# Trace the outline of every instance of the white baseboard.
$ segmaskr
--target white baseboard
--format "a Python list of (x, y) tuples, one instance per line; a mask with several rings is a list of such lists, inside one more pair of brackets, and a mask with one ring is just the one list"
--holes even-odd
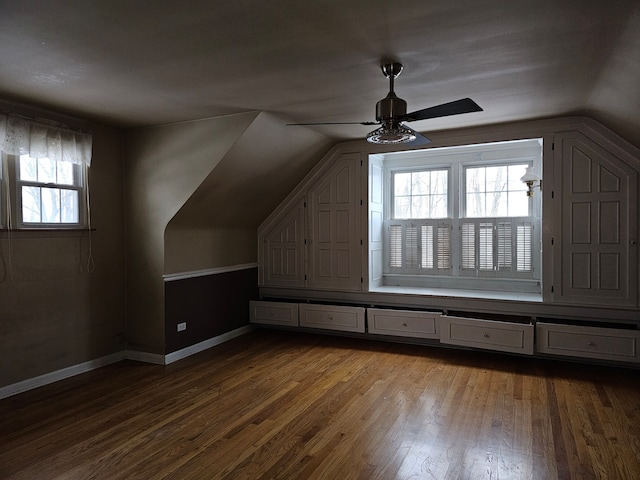
[(142, 351), (132, 350), (127, 350), (123, 352), (124, 356), (123, 358), (125, 359), (147, 363), (161, 365), (165, 365), (165, 356), (161, 354), (156, 354)]
[(5, 398), (83, 373), (126, 359), (160, 365), (167, 365), (174, 362), (250, 332), (255, 328), (251, 325), (247, 325), (166, 355), (130, 350), (125, 350), (45, 374), (2, 387), (0, 387), (0, 399)]
[(169, 364), (187, 357), (232, 339), (250, 332), (255, 328), (251, 325), (247, 325), (234, 330), (198, 343), (169, 354), (164, 357), (165, 364)]
[(0, 388), (0, 399), (5, 398), (61, 380), (99, 368), (125, 359), (125, 352), (121, 351), (109, 355), (68, 367), (52, 372), (11, 384)]

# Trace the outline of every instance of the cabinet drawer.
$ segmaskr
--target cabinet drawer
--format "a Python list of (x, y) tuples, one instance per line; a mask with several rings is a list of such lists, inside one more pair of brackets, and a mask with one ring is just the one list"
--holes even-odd
[(368, 329), (369, 333), (385, 335), (400, 336), (419, 338), (439, 338), (437, 319), (440, 317), (441, 313), (429, 312), (407, 311), (388, 309), (383, 309), (367, 308), (367, 315)]
[(360, 332), (364, 333), (365, 329), (364, 314), (366, 309), (358, 307), (334, 306), (326, 305), (299, 304), (300, 326), (352, 332)]
[(534, 329), (533, 325), (458, 317), (442, 316), (440, 320), (440, 339), (442, 343), (509, 352), (533, 355), (533, 339)]
[(638, 351), (638, 344), (640, 340), (640, 331), (630, 330), (572, 325), (550, 324), (541, 322), (536, 325), (537, 340), (536, 345), (538, 351), (542, 353), (629, 362), (640, 362), (640, 357)]
[(250, 301), (250, 323), (287, 326), (298, 326), (298, 303), (254, 301)]

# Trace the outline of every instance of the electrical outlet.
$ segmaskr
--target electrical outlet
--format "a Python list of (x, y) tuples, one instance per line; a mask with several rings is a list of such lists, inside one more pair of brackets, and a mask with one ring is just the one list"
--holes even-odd
[(181, 323), (177, 324), (177, 330), (178, 332), (185, 331), (187, 327), (186, 321)]

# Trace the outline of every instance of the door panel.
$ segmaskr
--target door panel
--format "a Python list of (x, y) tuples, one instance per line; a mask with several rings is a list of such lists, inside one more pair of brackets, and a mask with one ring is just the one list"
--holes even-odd
[(312, 288), (324, 288), (354, 290), (361, 290), (361, 250), (359, 229), (360, 223), (360, 154), (345, 154), (340, 157), (333, 166), (308, 192), (309, 204), (308, 210), (309, 222), (310, 255), (308, 285)]
[(559, 194), (561, 217), (555, 228), (559, 231), (561, 241), (555, 251), (554, 285), (559, 288), (553, 298), (560, 302), (605, 305), (637, 305), (637, 282), (635, 270), (630, 267), (637, 265), (637, 254), (634, 242), (637, 230), (637, 173), (620, 159), (580, 133), (558, 134), (555, 138), (557, 170), (561, 175)]

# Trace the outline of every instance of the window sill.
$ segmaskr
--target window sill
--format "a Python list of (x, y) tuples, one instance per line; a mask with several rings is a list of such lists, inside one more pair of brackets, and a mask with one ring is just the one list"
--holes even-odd
[[(5, 238), (12, 236), (19, 238), (36, 237), (66, 236), (75, 237), (86, 235), (90, 233), (88, 228), (81, 228), (77, 227), (67, 228), (14, 228), (8, 229), (3, 226), (0, 230), (0, 238)], [(90, 231), (95, 232), (96, 228), (91, 228)]]
[(476, 290), (470, 290), (450, 288), (433, 288), (417, 287), (395, 286), (382, 286), (369, 288), (369, 292), (374, 293), (398, 294), (409, 295), (439, 297), (469, 298), (510, 301), (533, 302), (542, 303), (542, 295), (535, 293), (524, 293)]

